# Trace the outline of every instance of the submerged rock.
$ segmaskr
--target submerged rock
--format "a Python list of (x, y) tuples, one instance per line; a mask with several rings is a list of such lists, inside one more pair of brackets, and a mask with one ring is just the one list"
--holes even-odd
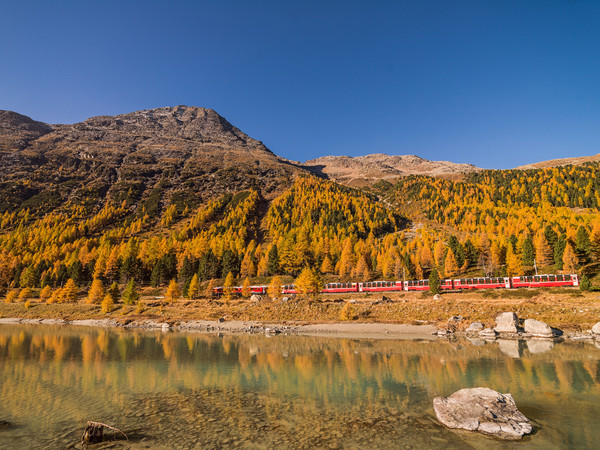
[(468, 334), (473, 333), (477, 333), (481, 332), (484, 328), (484, 324), (480, 322), (472, 322), (466, 330), (467, 335)]
[(520, 439), (523, 435), (531, 433), (533, 429), (530, 421), (518, 410), (511, 394), (501, 394), (491, 389), (479, 387), (460, 390), (448, 397), (436, 397), (433, 402), (434, 409), (437, 417), (444, 425), (450, 428), (457, 428), (479, 432), (503, 439), (512, 440)]
[(518, 319), (517, 315), (513, 312), (505, 312), (500, 314), (495, 318), (496, 324), (495, 331), (499, 333), (518, 333)]

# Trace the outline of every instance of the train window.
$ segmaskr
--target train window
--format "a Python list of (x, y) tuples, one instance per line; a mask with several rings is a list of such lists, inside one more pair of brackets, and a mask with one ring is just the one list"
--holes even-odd
[(569, 275), (564, 275), (564, 281), (571, 281), (571, 276)]
[(485, 280), (485, 284), (492, 284), (492, 280), (490, 278), (486, 278)]
[(548, 277), (546, 276), (542, 276), (541, 279), (542, 282), (546, 282), (548, 281)]
[(549, 276), (548, 279), (549, 277), (549, 281), (555, 281), (555, 278), (557, 277), (553, 276)]
[(563, 276), (561, 275), (557, 275), (556, 278), (557, 281), (563, 281)]
[(533, 276), (533, 281), (538, 282), (540, 281), (540, 277), (539, 276), (535, 276), (534, 278)]
[(424, 283), (425, 286), (429, 286), (429, 280), (425, 280)]

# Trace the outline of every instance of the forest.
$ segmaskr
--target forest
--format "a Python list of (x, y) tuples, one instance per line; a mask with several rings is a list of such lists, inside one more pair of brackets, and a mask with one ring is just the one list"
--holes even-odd
[(600, 264), (600, 167), (598, 163), (533, 170), (489, 170), (466, 175), (461, 181), (412, 175), (392, 183), (382, 181), (362, 191), (312, 176), (298, 175), (290, 188), (269, 202), (256, 190), (227, 193), (205, 201), (199, 207), (158, 192), (152, 208), (108, 201), (93, 209), (88, 202), (70, 201), (42, 214), (24, 204), (0, 214), (0, 290), (8, 302), (31, 296), (32, 292), (49, 301), (72, 301), (80, 291), (89, 289), (88, 301), (100, 302), (108, 286), (127, 286), (132, 291), (141, 286), (170, 287), (172, 294), (195, 298), (224, 283), (268, 284), (275, 275), (288, 283), (307, 268), (319, 282), (427, 278), (434, 267), (442, 277), (515, 275), (535, 273), (578, 273), (594, 283)]

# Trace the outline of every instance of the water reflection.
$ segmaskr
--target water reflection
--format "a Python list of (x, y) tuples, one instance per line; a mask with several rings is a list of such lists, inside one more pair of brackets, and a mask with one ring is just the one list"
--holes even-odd
[[(541, 426), (539, 432), (521, 445), (589, 446), (600, 437), (593, 420), (600, 411), (600, 350), (586, 343), (554, 345), (552, 341), (439, 341), (362, 340), (285, 336), (191, 334), (15, 325), (0, 326), (0, 417), (22, 426), (21, 431), (0, 433), (0, 447), (18, 439), (30, 446), (23, 429), (55, 435), (55, 430), (76, 429), (88, 420), (124, 420), (164, 431), (152, 434), (157, 443), (177, 427), (167, 425), (174, 420), (192, 423), (200, 414), (214, 431), (181, 443), (185, 446), (230, 445), (259, 439), (248, 434), (261, 427), (224, 427), (224, 421), (244, 419), (247, 424), (264, 409), (271, 411), (261, 423), (266, 427), (261, 435), (267, 446), (296, 446), (282, 430), (304, 431), (303, 447), (328, 444), (370, 446), (385, 433), (388, 437), (376, 445), (393, 448), (395, 439), (402, 438), (403, 429), (414, 438), (413, 444), (443, 442), (445, 446), (490, 445), (489, 439), (458, 435), (439, 426), (432, 417), (431, 400), (438, 395), (447, 395), (463, 387), (484, 386), (513, 394), (521, 410)], [(355, 426), (358, 418), (374, 422), (358, 433)], [(332, 442), (322, 439), (342, 433)], [(230, 430), (225, 437), (214, 430)], [(226, 417), (215, 411), (228, 410)], [(359, 436), (371, 439), (360, 443)], [(315, 426), (324, 430), (315, 434)]]

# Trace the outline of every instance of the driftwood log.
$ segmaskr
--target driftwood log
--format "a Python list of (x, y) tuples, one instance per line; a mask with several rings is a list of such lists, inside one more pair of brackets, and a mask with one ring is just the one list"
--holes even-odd
[(100, 422), (88, 421), (81, 440), (82, 447), (88, 446), (86, 445), (102, 442), (104, 441), (104, 428), (106, 428), (113, 431), (113, 440), (116, 440), (116, 434), (117, 432), (121, 434), (128, 440), (127, 435), (121, 430), (117, 428)]

